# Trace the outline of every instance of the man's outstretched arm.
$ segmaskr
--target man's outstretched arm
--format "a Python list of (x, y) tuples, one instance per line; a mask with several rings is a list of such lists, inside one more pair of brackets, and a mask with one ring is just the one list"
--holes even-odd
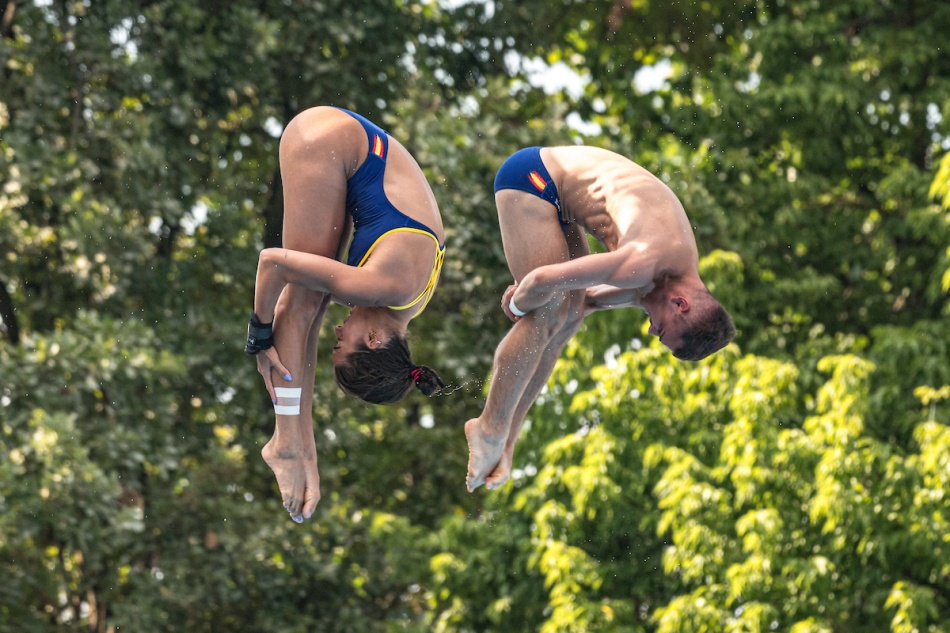
[(572, 290), (585, 290), (595, 286), (608, 285), (621, 290), (636, 290), (646, 288), (652, 284), (655, 264), (652, 258), (634, 243), (612, 252), (593, 254), (565, 262), (538, 267), (527, 274), (512, 295), (512, 299), (521, 312), (529, 312), (548, 303), (557, 294)]

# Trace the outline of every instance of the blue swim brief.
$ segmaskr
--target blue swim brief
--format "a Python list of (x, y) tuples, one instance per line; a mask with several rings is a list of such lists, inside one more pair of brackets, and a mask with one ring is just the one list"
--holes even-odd
[(564, 227), (569, 226), (570, 222), (565, 221), (562, 215), (557, 188), (543, 162), (540, 155), (541, 147), (528, 147), (520, 150), (511, 155), (502, 165), (497, 172), (494, 183), (494, 192), (504, 189), (514, 189), (531, 194), (555, 206), (560, 224)]

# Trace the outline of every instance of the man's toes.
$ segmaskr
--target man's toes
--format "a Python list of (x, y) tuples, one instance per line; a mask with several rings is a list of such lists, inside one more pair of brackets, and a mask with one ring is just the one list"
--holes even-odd
[(503, 474), (494, 474), (488, 477), (486, 481), (486, 487), (490, 490), (496, 490), (506, 483), (509, 479), (508, 472)]
[(486, 480), (486, 487), (489, 489), (494, 490), (499, 488), (509, 480), (509, 472), (499, 472), (495, 471)]
[(472, 492), (480, 486), (484, 484), (483, 480), (475, 478), (474, 476), (468, 476), (466, 479), (466, 483), (468, 491)]

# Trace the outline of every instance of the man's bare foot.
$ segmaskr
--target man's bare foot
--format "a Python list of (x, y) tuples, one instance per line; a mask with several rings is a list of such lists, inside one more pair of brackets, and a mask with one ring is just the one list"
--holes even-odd
[(264, 460), (275, 474), (284, 505), (293, 520), (299, 523), (312, 515), (320, 498), (318, 466), (314, 439), (311, 434), (308, 441), (304, 440), (282, 446), (276, 433), (264, 447), (261, 453)]
[(486, 479), (486, 488), (490, 490), (497, 490), (510, 479), (513, 462), (513, 448), (506, 445), (499, 462), (492, 472)]
[(505, 437), (500, 437), (496, 440), (486, 435), (482, 432), (479, 418), (468, 420), (465, 425), (465, 433), (470, 451), (466, 481), (466, 485), (469, 492), (486, 483), (486, 479), (495, 469), (499, 464), (505, 447), (504, 442)]

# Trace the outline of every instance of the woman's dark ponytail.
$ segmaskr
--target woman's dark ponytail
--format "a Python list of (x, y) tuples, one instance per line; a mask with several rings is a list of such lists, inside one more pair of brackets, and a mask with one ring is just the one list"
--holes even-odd
[(432, 367), (424, 366), (414, 366), (410, 372), (410, 376), (415, 384), (416, 388), (427, 396), (431, 396), (446, 386)]
[(412, 361), (405, 337), (394, 332), (388, 342), (383, 346), (373, 351), (362, 342), (341, 364), (335, 366), (335, 375), (337, 383), (344, 392), (372, 404), (393, 404), (401, 400), (411, 389), (413, 385), (426, 396), (433, 395), (445, 386), (435, 370), (427, 366), (416, 366)]

